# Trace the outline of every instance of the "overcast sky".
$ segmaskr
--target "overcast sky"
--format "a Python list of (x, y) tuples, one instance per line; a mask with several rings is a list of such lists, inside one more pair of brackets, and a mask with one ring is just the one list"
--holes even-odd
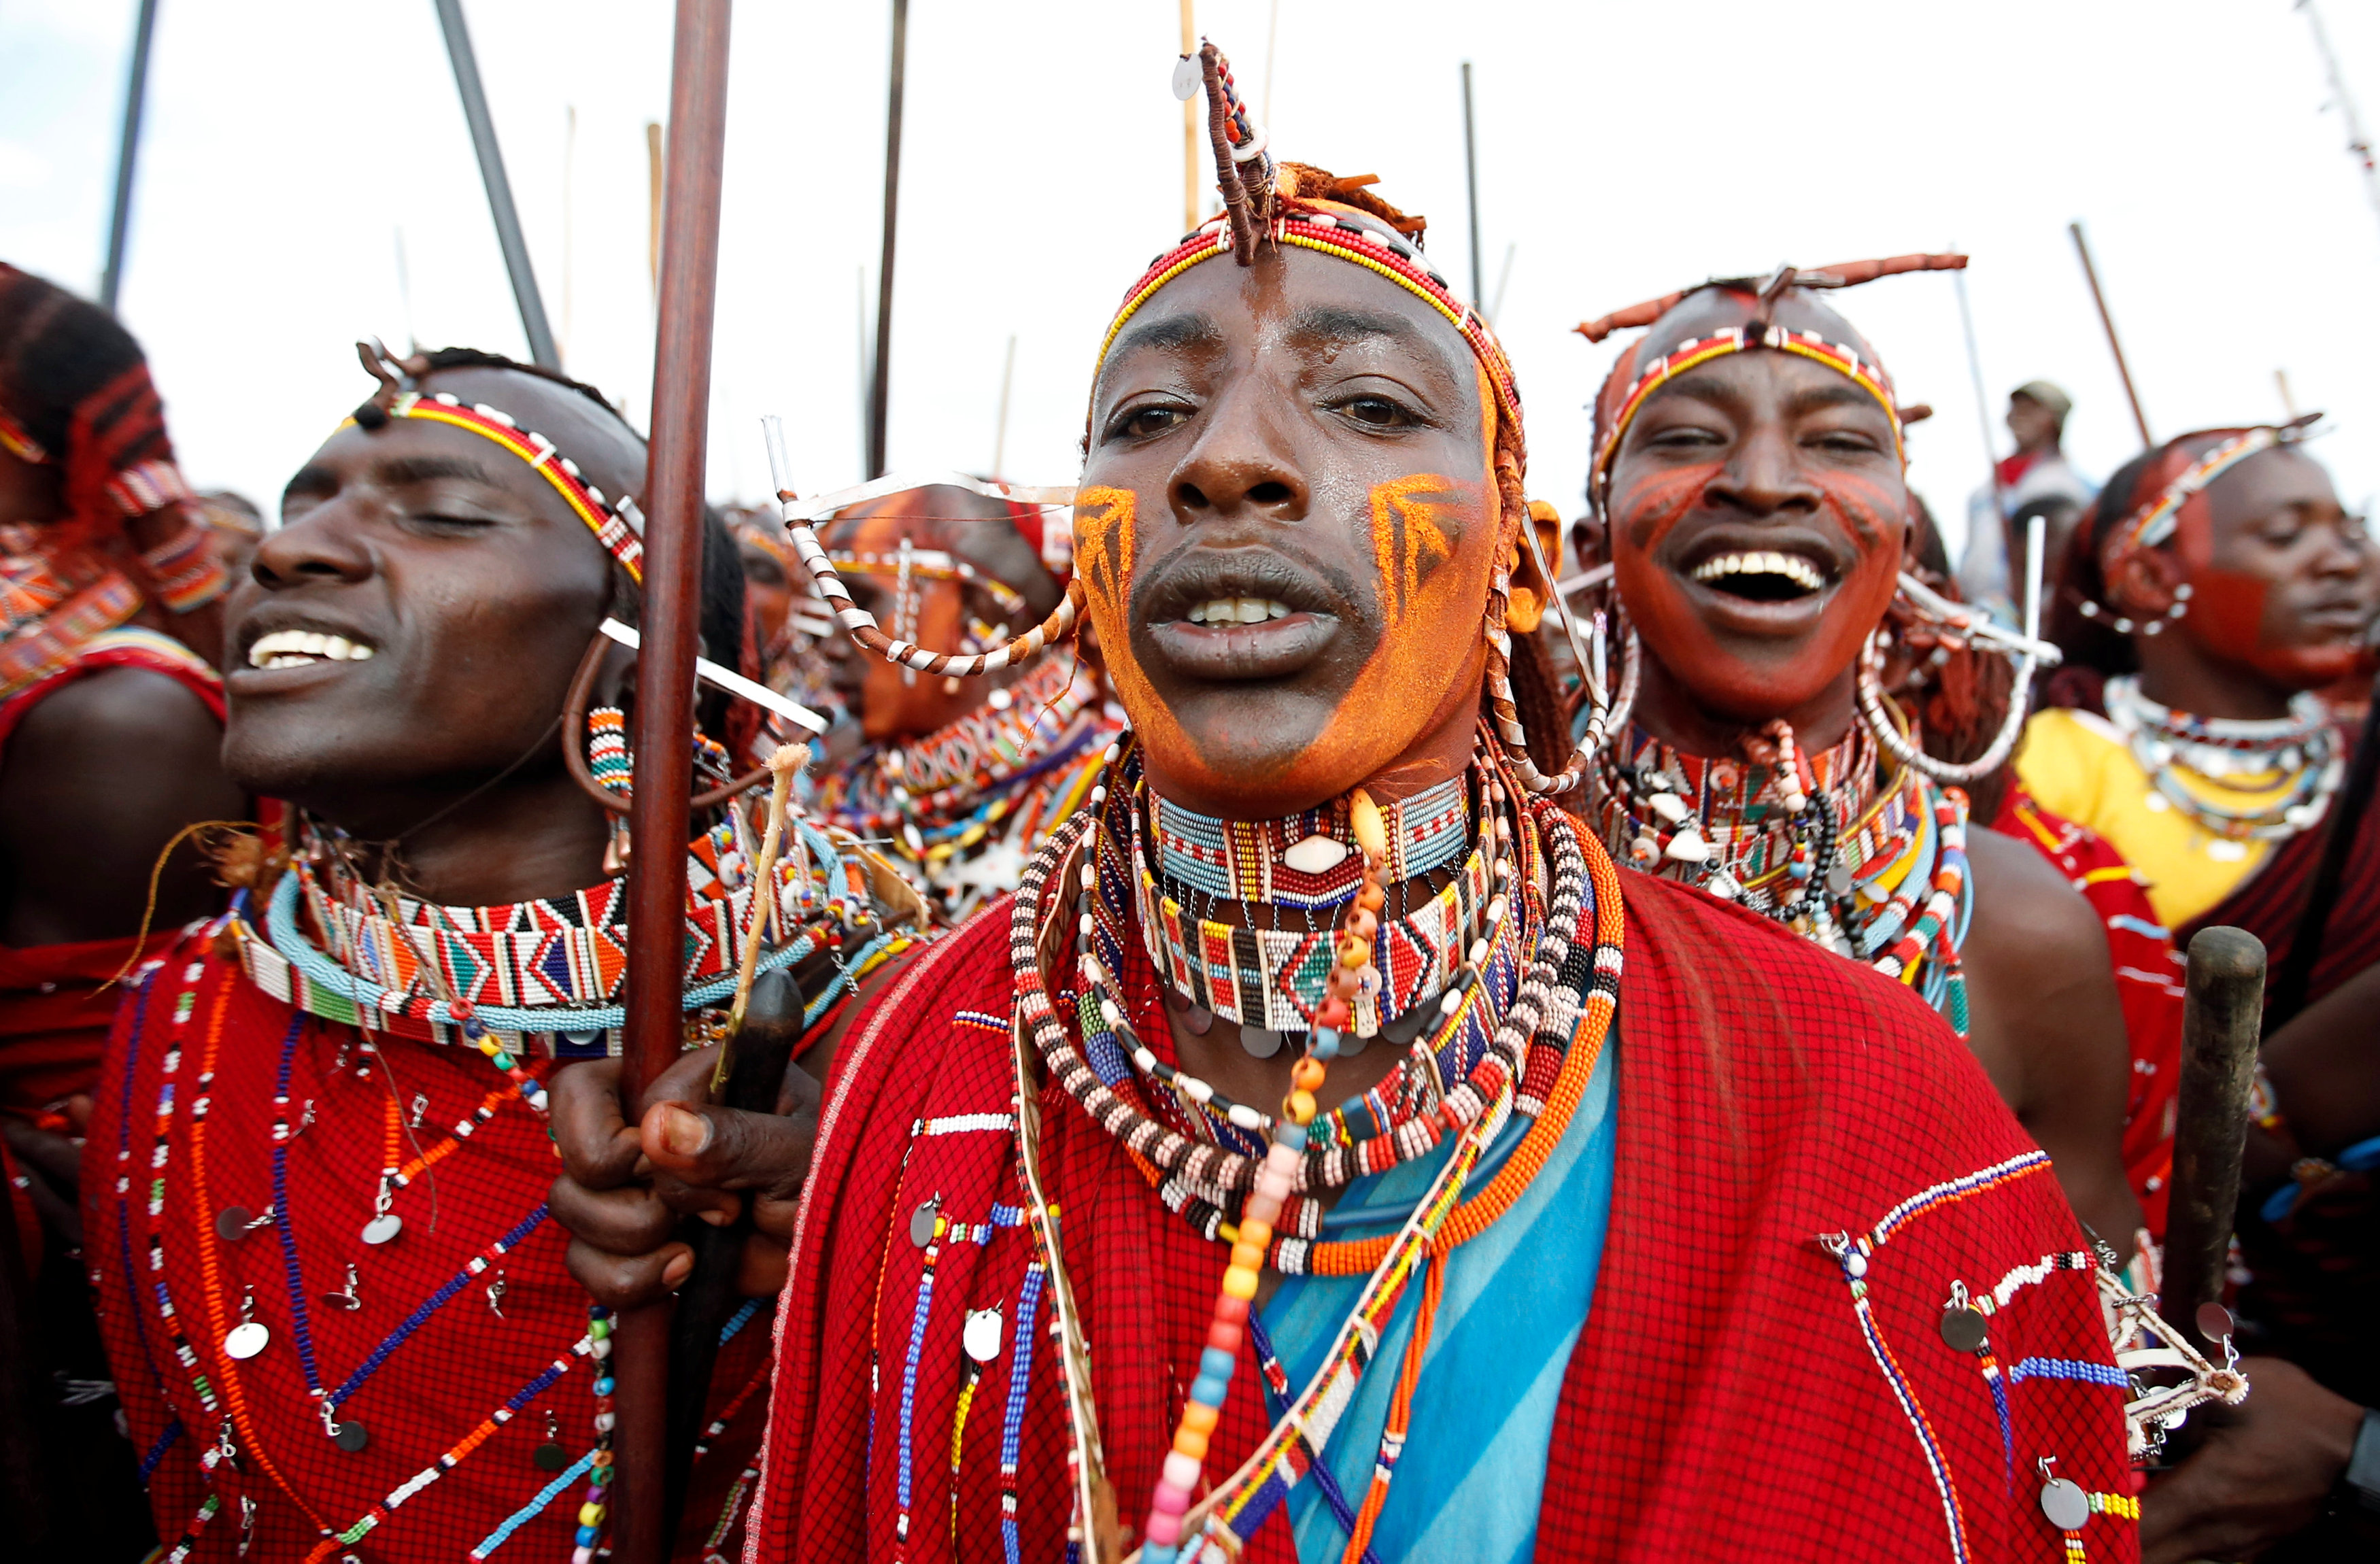
[[(2283, 0), (2004, 0), (1998, 4), (1438, 4), (1292, 0), (1198, 0), (1198, 25), (1226, 50), (1279, 154), (1381, 178), (1383, 195), (1433, 219), (1430, 254), (1459, 286), (1467, 276), (1459, 61), (1475, 62), (1487, 294), (1512, 257), (1498, 318), (1531, 409), (1532, 493), (1579, 510), (1590, 398), (1614, 351), (1568, 333), (1572, 323), (1709, 275), (1963, 247), (1995, 436), (2006, 389), (2045, 376), (2073, 393), (2069, 450), (2098, 479), (2139, 446), (2065, 228), (2084, 221), (2154, 432), (2280, 416), (2279, 369), (2301, 407), (2329, 409), (2334, 431), (2319, 448), (2351, 505), (2380, 491), (2380, 386), (2373, 373), (2380, 233), (2303, 15)], [(264, 502), (366, 388), (349, 346), (359, 334), (525, 350), (430, 0), (334, 6), (288, 0), (162, 0), (122, 312), (150, 353), (189, 476)], [(1020, 480), (1071, 481), (1092, 353), (1120, 293), (1182, 229), (1182, 119), (1166, 84), (1179, 44), (1175, 0), (913, 0), (892, 373), (891, 458), (894, 468), (991, 465), (1004, 352), (1017, 342), (1003, 467)], [(735, 29), (710, 476), (714, 499), (756, 498), (767, 486), (757, 415), (787, 417), (799, 488), (815, 491), (861, 477), (860, 291), (874, 299), (891, 0), (747, 5)], [(567, 365), (648, 422), (651, 333), (645, 122), (666, 117), (671, 7), (657, 0), (471, 0), (466, 9), (536, 266)], [(0, 0), (0, 259), (96, 292), (135, 0)], [(1937, 410), (1912, 436), (1915, 482), (1948, 519), (1984, 474), (1983, 439), (1949, 280), (1892, 278), (1840, 297), (1912, 400)], [(2325, 14), (2351, 92), (2380, 115), (2380, 8), (2332, 0)]]

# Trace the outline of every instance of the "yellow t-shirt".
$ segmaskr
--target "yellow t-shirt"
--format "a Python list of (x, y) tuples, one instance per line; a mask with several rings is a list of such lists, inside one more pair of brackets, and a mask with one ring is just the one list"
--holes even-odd
[[(2159, 793), (2116, 729), (2104, 719), (2082, 711), (2049, 708), (2030, 718), (2015, 768), (2027, 792), (2049, 811), (2090, 829), (2113, 844), (2147, 883), (2147, 894), (2161, 922), (2178, 928), (2220, 903), (2262, 867), (2274, 843), (2232, 841), (2207, 831)], [(2191, 794), (2224, 809), (2253, 810), (2269, 799), (2269, 794), (2246, 793), (2185, 771), (2177, 773)]]

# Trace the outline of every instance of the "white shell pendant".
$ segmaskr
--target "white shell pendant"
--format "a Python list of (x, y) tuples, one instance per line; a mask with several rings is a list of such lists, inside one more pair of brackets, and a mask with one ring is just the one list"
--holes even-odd
[(1203, 69), (1200, 56), (1195, 54), (1181, 57), (1173, 70), (1171, 83), (1173, 95), (1180, 101), (1187, 102), (1199, 91), (1203, 84)]
[(1317, 833), (1306, 837), (1286, 849), (1281, 861), (1287, 867), (1303, 874), (1317, 875), (1329, 872), (1345, 860), (1350, 851), (1346, 844), (1331, 837)]
[(989, 1364), (998, 1355), (1002, 1340), (1003, 1318), (1000, 1308), (990, 1308), (968, 1312), (963, 1329), (963, 1347), (968, 1357), (979, 1364)]
[(363, 1226), (360, 1235), (363, 1242), (375, 1246), (385, 1244), (398, 1236), (403, 1227), (403, 1220), (392, 1213), (382, 1213), (372, 1218)]
[(1667, 856), (1682, 863), (1697, 864), (1707, 861), (1711, 855), (1711, 849), (1700, 833), (1691, 828), (1679, 830), (1672, 837), (1666, 849)]

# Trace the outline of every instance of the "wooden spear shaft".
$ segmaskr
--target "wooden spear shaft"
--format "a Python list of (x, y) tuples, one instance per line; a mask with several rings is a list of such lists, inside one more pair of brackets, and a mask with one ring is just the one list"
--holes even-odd
[(2070, 231), (2115, 361), (2144, 449), (2155, 443), (2096, 273), (2092, 255), (2079, 222), (2070, 223)]
[[(641, 648), (635, 730), (638, 773), (632, 812), (623, 1090), (630, 1105), (680, 1053), (686, 879), (710, 379), (712, 346), (731, 0), (677, 0), (647, 501)], [(624, 1312), (615, 1325), (613, 1555), (615, 1564), (661, 1564), (667, 1555), (669, 1523), (663, 1493), (670, 1304), (665, 1302)]]

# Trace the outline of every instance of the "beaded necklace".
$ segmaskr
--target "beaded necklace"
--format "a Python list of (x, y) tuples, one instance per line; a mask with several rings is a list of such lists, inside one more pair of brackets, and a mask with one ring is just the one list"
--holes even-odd
[(1780, 722), (1748, 746), (1750, 761), (1685, 756), (1634, 729), (1621, 758), (1604, 757), (1597, 823), (1606, 843), (1642, 868), (1693, 884), (1785, 925), (1804, 938), (1912, 986), (1964, 1037), (1968, 1027), (1966, 987), (1959, 954), (1974, 900), (1965, 855), (1966, 794), (1908, 768), (1887, 779), (1866, 727), (1858, 724), (1840, 744), (1815, 757), (1797, 752), (1790, 727)]
[[(1307, 1032), (1328, 989), (1330, 942), (1314, 915), (1342, 905), (1355, 894), (1363, 860), (1350, 844), (1344, 802), (1274, 821), (1233, 822), (1199, 815), (1147, 792), (1135, 758), (1127, 768), (1142, 828), (1126, 833), (1142, 932), (1150, 957), (1201, 1034), (1217, 1015), (1241, 1024), (1243, 1043), (1257, 1057), (1270, 1057), (1285, 1034)], [(1471, 840), (1464, 780), (1457, 777), (1380, 810), (1390, 848), (1380, 877), (1404, 898), (1412, 881), (1461, 862), (1447, 884), (1391, 917), (1384, 910), (1372, 960), (1361, 973), (1343, 1052), (1355, 1052), (1375, 1035), (1405, 1044), (1436, 1017), (1432, 1008), (1491, 923), (1490, 831)], [(1271, 928), (1207, 916), (1217, 901), (1269, 909)], [(1301, 928), (1280, 927), (1283, 908), (1297, 915)], [(1159, 851), (1153, 867), (1144, 843), (1153, 841)]]
[[(229, 925), (249, 978), (271, 996), (323, 1018), (423, 1041), (469, 1044), (493, 1059), (535, 1050), (564, 1058), (598, 1057), (613, 1049), (625, 1014), (615, 997), (625, 979), (625, 882), (617, 879), (570, 896), (482, 907), (440, 905), (400, 895), (377, 896), (310, 825), (290, 869), (273, 888), (261, 931), (246, 891), (236, 897)], [(761, 971), (787, 965), (822, 951), (841, 955), (848, 934), (864, 927), (871, 903), (867, 869), (858, 855), (804, 820), (776, 870), (777, 895), (759, 897), (747, 845), (732, 823), (714, 828), (690, 847), (686, 1009), (714, 1006), (732, 994), (741, 938), (756, 916), (773, 915), (782, 940), (763, 947)], [(301, 906), (325, 938), (321, 944), (299, 925)], [(524, 1095), (535, 1101), (543, 1088), (521, 1074)]]
[(1053, 661), (1034, 667), (1013, 687), (993, 691), (986, 704), (911, 745), (863, 752), (849, 768), (820, 780), (813, 805), (819, 816), (861, 837), (883, 840), (919, 872), (947, 922), (956, 923), (1010, 886), (1028, 853), (1055, 823), (1081, 806), (1099, 767), (1099, 745), (1109, 727), (1098, 712), (1098, 685), (1076, 666)]
[[(2294, 695), (2286, 719), (2251, 720), (2202, 717), (2168, 708), (2143, 694), (2136, 674), (2108, 679), (2103, 696), (2107, 717), (2152, 783), (2151, 806), (2178, 808), (2207, 835), (2234, 849), (2246, 842), (2285, 840), (2322, 820), (2345, 775), (2346, 750), (2316, 696), (2308, 691)], [(2232, 792), (2258, 796), (2261, 801), (2244, 809), (2214, 801), (2189, 785), (2184, 772)]]
[[(1524, 903), (1542, 893), (1546, 914), (1528, 952), (1527, 972), (1496, 1028), (1496, 1070), (1464, 1087), (1489, 1091), (1407, 1222), (1384, 1239), (1302, 1246), (1295, 1258), (1326, 1274), (1372, 1273), (1321, 1371), (1240, 1471), (1196, 1503), (1208, 1437), (1218, 1423), (1264, 1265), (1277, 1262), (1276, 1224), (1310, 1166), (1307, 1130), (1317, 1121), (1324, 1062), (1338, 1051), (1358, 970), (1372, 958), (1387, 842), (1378, 809), (1359, 795), (1350, 814), (1370, 872), (1352, 903), (1333, 954), (1346, 978), (1323, 1004), (1263, 1157), (1217, 1170), (1245, 1190), (1238, 1221), (1201, 1225), (1206, 1236), (1232, 1243), (1220, 1293), (1177, 1433), (1152, 1500), (1142, 1558), (1165, 1564), (1199, 1531), (1244, 1541), (1314, 1463), (1371, 1359), (1370, 1346), (1416, 1274), (1427, 1279), (1403, 1379), (1410, 1380), (1426, 1349), (1446, 1251), (1486, 1230), (1526, 1185), (1568, 1125), (1608, 1026), (1620, 970), (1621, 897), (1609, 866), (1551, 806), (1531, 803), (1514, 844), (1529, 872), (1518, 880)], [(1088, 818), (1069, 821), (1033, 863), (1019, 889), (1013, 927), (1020, 1101), (1030, 1099), (1022, 1040), (1030, 1037), (1045, 1066), (1140, 1163), (1169, 1156), (1168, 1132), (1108, 1087), (1068, 1036), (1039, 970), (1047, 881), (1066, 864), (1078, 880), (1076, 966), (1103, 1022), (1131, 1037), (1123, 1005), (1109, 988), (1095, 945), (1102, 879), (1096, 852), (1078, 861), (1076, 852), (1105, 819), (1106, 781)], [(1062, 1272), (1052, 1264), (1059, 1334), (1063, 1343), (1079, 1504), (1085, 1450), (1097, 1449), (1087, 1414), (1087, 1368)], [(1486, 1150), (1524, 1103), (1537, 1115), (1511, 1159), (1472, 1200), (1463, 1195)], [(1410, 1418), (1410, 1391), (1402, 1389), (1384, 1432), (1380, 1462), (1358, 1521), (1376, 1519)], [(1055, 1249), (1035, 1170), (1035, 1137), (1019, 1122), (1029, 1223), (1038, 1242)], [(1450, 996), (1449, 1012), (1478, 1002), (1476, 980)], [(1119, 782), (1120, 747), (1111, 749), (1108, 779)], [(1590, 897), (1595, 938), (1580, 939)], [(1503, 770), (1491, 746), (1490, 769), (1500, 789)], [(1119, 828), (1137, 830), (1135, 814), (1116, 816)], [(1550, 888), (1536, 889), (1549, 862)]]

